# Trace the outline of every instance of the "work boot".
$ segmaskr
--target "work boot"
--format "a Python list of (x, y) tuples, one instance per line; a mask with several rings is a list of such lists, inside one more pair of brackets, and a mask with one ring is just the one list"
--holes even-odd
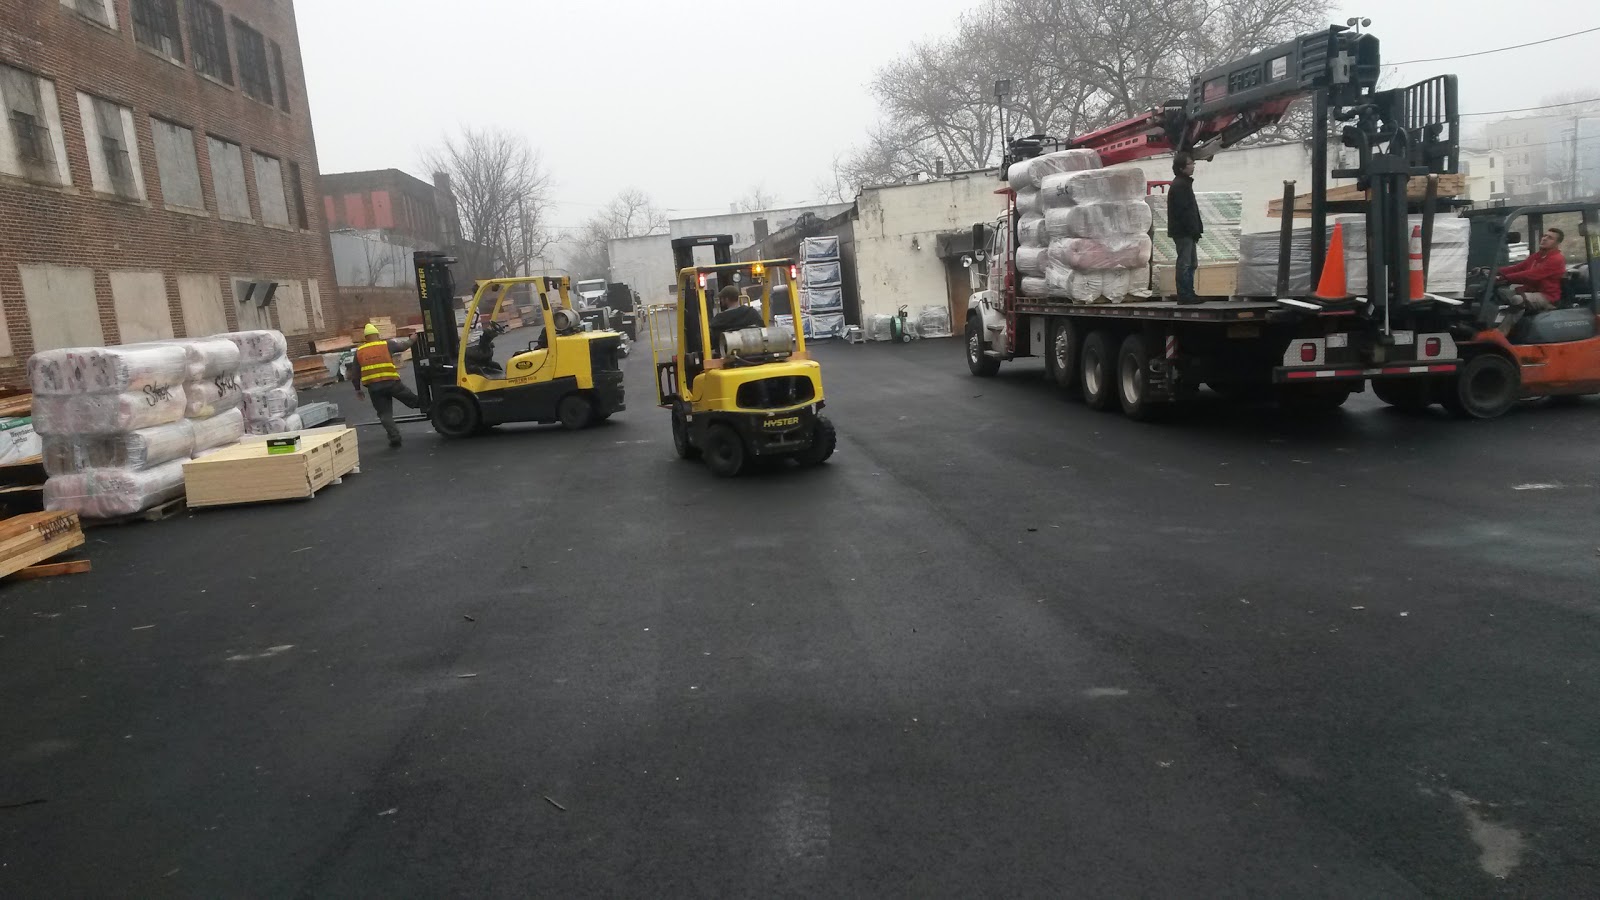
[(391, 448), (398, 448), (402, 446), (402, 439), (398, 437), (389, 438), (388, 445)]

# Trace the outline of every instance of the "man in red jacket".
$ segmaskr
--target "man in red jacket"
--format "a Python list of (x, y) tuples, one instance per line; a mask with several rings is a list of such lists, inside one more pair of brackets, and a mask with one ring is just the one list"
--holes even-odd
[(1561, 284), (1566, 272), (1566, 263), (1560, 249), (1565, 234), (1560, 228), (1550, 228), (1541, 236), (1539, 250), (1522, 262), (1500, 269), (1499, 274), (1501, 281), (1515, 286), (1513, 295), (1521, 298), (1523, 304), (1531, 312), (1543, 312), (1554, 308), (1561, 298)]

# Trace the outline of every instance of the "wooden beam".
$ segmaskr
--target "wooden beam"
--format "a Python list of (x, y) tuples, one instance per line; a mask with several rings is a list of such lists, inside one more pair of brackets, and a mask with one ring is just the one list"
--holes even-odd
[(87, 559), (65, 561), (33, 565), (13, 573), (10, 577), (15, 580), (27, 580), (71, 574), (79, 574), (88, 572), (92, 570), (92, 561)]
[[(1451, 198), (1461, 196), (1466, 191), (1465, 176), (1460, 174), (1439, 175), (1438, 198)], [(1366, 193), (1353, 184), (1330, 188), (1325, 195), (1326, 201), (1357, 201), (1366, 199)], [(1414, 177), (1407, 182), (1407, 199), (1419, 202), (1424, 199), (1427, 179)], [(1295, 196), (1294, 214), (1296, 218), (1309, 218), (1311, 214), (1311, 195), (1309, 192)], [(1280, 198), (1269, 202), (1268, 215), (1272, 218), (1281, 218), (1283, 202)]]

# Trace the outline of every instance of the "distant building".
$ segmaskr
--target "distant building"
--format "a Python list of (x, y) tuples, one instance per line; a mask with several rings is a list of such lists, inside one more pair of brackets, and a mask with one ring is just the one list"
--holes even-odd
[(1600, 114), (1588, 112), (1568, 115), (1539, 116), (1505, 119), (1489, 124), (1484, 132), (1488, 149), (1503, 154), (1506, 173), (1506, 186), (1503, 191), (1508, 200), (1526, 202), (1552, 202), (1595, 196), (1600, 190)]
[(38, 0), (4, 4), (0, 41), (0, 293), (7, 323), (0, 331), (0, 380), (18, 381), (18, 367), (36, 350), (76, 345), (115, 344), (272, 326), (299, 338), (326, 332), (323, 293), (331, 289), (333, 266), (320, 206), (306, 201), (319, 195), (316, 155), (292, 0)]

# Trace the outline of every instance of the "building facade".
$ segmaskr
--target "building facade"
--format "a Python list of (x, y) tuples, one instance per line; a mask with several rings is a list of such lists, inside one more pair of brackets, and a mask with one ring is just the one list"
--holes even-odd
[(1506, 171), (1504, 194), (1508, 200), (1523, 202), (1558, 202), (1595, 196), (1600, 190), (1600, 114), (1593, 112), (1576, 112), (1571, 114), (1504, 119), (1490, 124), (1485, 129), (1486, 149), (1502, 154)]
[(0, 0), (0, 245), (0, 302), (7, 326), (0, 333), (0, 378), (13, 383), (31, 352), (67, 346), (117, 344), (270, 326), (290, 335), (292, 351), (327, 329), (322, 296), (333, 284), (332, 260), (319, 197), (316, 155), (292, 0)]

